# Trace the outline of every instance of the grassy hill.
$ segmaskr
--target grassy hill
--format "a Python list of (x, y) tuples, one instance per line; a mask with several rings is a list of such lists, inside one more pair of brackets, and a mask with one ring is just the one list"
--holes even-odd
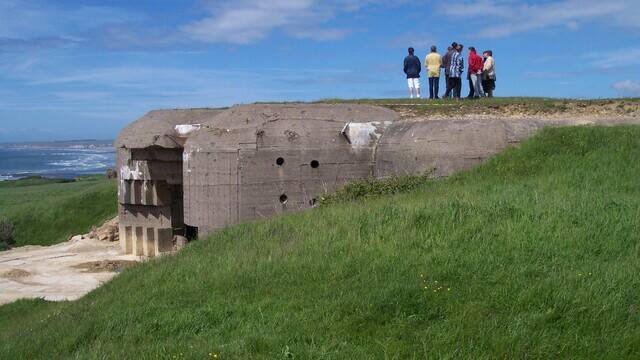
[(92, 225), (98, 225), (107, 218), (115, 216), (117, 212), (116, 185), (115, 180), (109, 180), (102, 176), (80, 178), (74, 181), (33, 178), (21, 180), (0, 182), (0, 216), (8, 218), (15, 225), (15, 246), (32, 245), (49, 245), (65, 241), (71, 235), (86, 233)]
[[(412, 190), (392, 195), (368, 196), (361, 185), (344, 191), (356, 200), (334, 203), (299, 214), (235, 226), (188, 246), (176, 255), (154, 260), (127, 270), (107, 284), (75, 302), (55, 303), (27, 299), (0, 307), (0, 358), (34, 358), (343, 359), (569, 359), (640, 359), (640, 160), (640, 127), (548, 129), (516, 149), (512, 149), (476, 169), (444, 180), (411, 184)], [(393, 192), (402, 187), (379, 184)]]

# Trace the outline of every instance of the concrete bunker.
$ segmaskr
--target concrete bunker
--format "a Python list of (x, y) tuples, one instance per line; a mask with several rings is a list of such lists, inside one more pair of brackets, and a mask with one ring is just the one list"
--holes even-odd
[(116, 140), (118, 176), (118, 201), (120, 241), (125, 254), (155, 256), (173, 249), (173, 236), (187, 234), (184, 224), (183, 205), (183, 145), (187, 135), (220, 111), (214, 110), (166, 110), (151, 112), (127, 127)]
[(447, 176), (457, 171), (472, 167), (549, 124), (541, 121), (518, 122), (511, 120), (433, 120), (401, 119), (399, 114), (387, 108), (363, 105), (289, 104), (261, 104), (236, 106), (225, 110), (204, 109), (152, 111), (123, 130), (115, 143), (118, 150), (120, 236), (122, 247), (127, 254), (154, 256), (173, 249), (173, 236), (204, 236), (227, 226), (247, 220), (265, 218), (284, 213), (298, 211), (315, 206), (320, 195), (336, 191), (347, 183), (366, 178), (430, 173), (434, 176)]

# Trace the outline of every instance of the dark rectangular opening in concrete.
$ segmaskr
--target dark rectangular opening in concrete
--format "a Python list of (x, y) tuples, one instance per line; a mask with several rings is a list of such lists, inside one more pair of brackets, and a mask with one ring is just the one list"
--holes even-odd
[(184, 235), (189, 241), (197, 239), (198, 235), (198, 227), (191, 226), (187, 225), (185, 225), (185, 233)]

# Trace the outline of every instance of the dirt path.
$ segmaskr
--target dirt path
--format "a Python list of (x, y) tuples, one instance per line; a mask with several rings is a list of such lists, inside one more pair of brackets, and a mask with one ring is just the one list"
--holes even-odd
[(118, 242), (102, 241), (85, 237), (77, 236), (70, 241), (52, 246), (27, 246), (0, 253), (0, 304), (8, 303), (23, 298), (43, 298), (50, 301), (73, 300), (77, 299), (111, 279), (122, 269), (135, 263), (139, 259), (134, 256), (123, 255)]

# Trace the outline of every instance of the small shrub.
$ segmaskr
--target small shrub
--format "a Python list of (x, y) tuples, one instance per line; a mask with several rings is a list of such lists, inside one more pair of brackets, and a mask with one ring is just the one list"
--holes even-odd
[(5, 250), (9, 248), (15, 244), (14, 235), (14, 227), (12, 223), (8, 219), (4, 218), (0, 218), (0, 250)]
[(110, 168), (106, 170), (106, 177), (109, 179), (116, 179), (117, 177), (117, 173), (115, 169), (111, 168)]
[(320, 204), (324, 205), (347, 202), (359, 199), (378, 197), (383, 195), (396, 194), (409, 191), (424, 184), (428, 181), (430, 174), (414, 176), (404, 176), (400, 177), (396, 176), (384, 179), (371, 178), (355, 182), (347, 185), (334, 194), (328, 194), (320, 199)]

